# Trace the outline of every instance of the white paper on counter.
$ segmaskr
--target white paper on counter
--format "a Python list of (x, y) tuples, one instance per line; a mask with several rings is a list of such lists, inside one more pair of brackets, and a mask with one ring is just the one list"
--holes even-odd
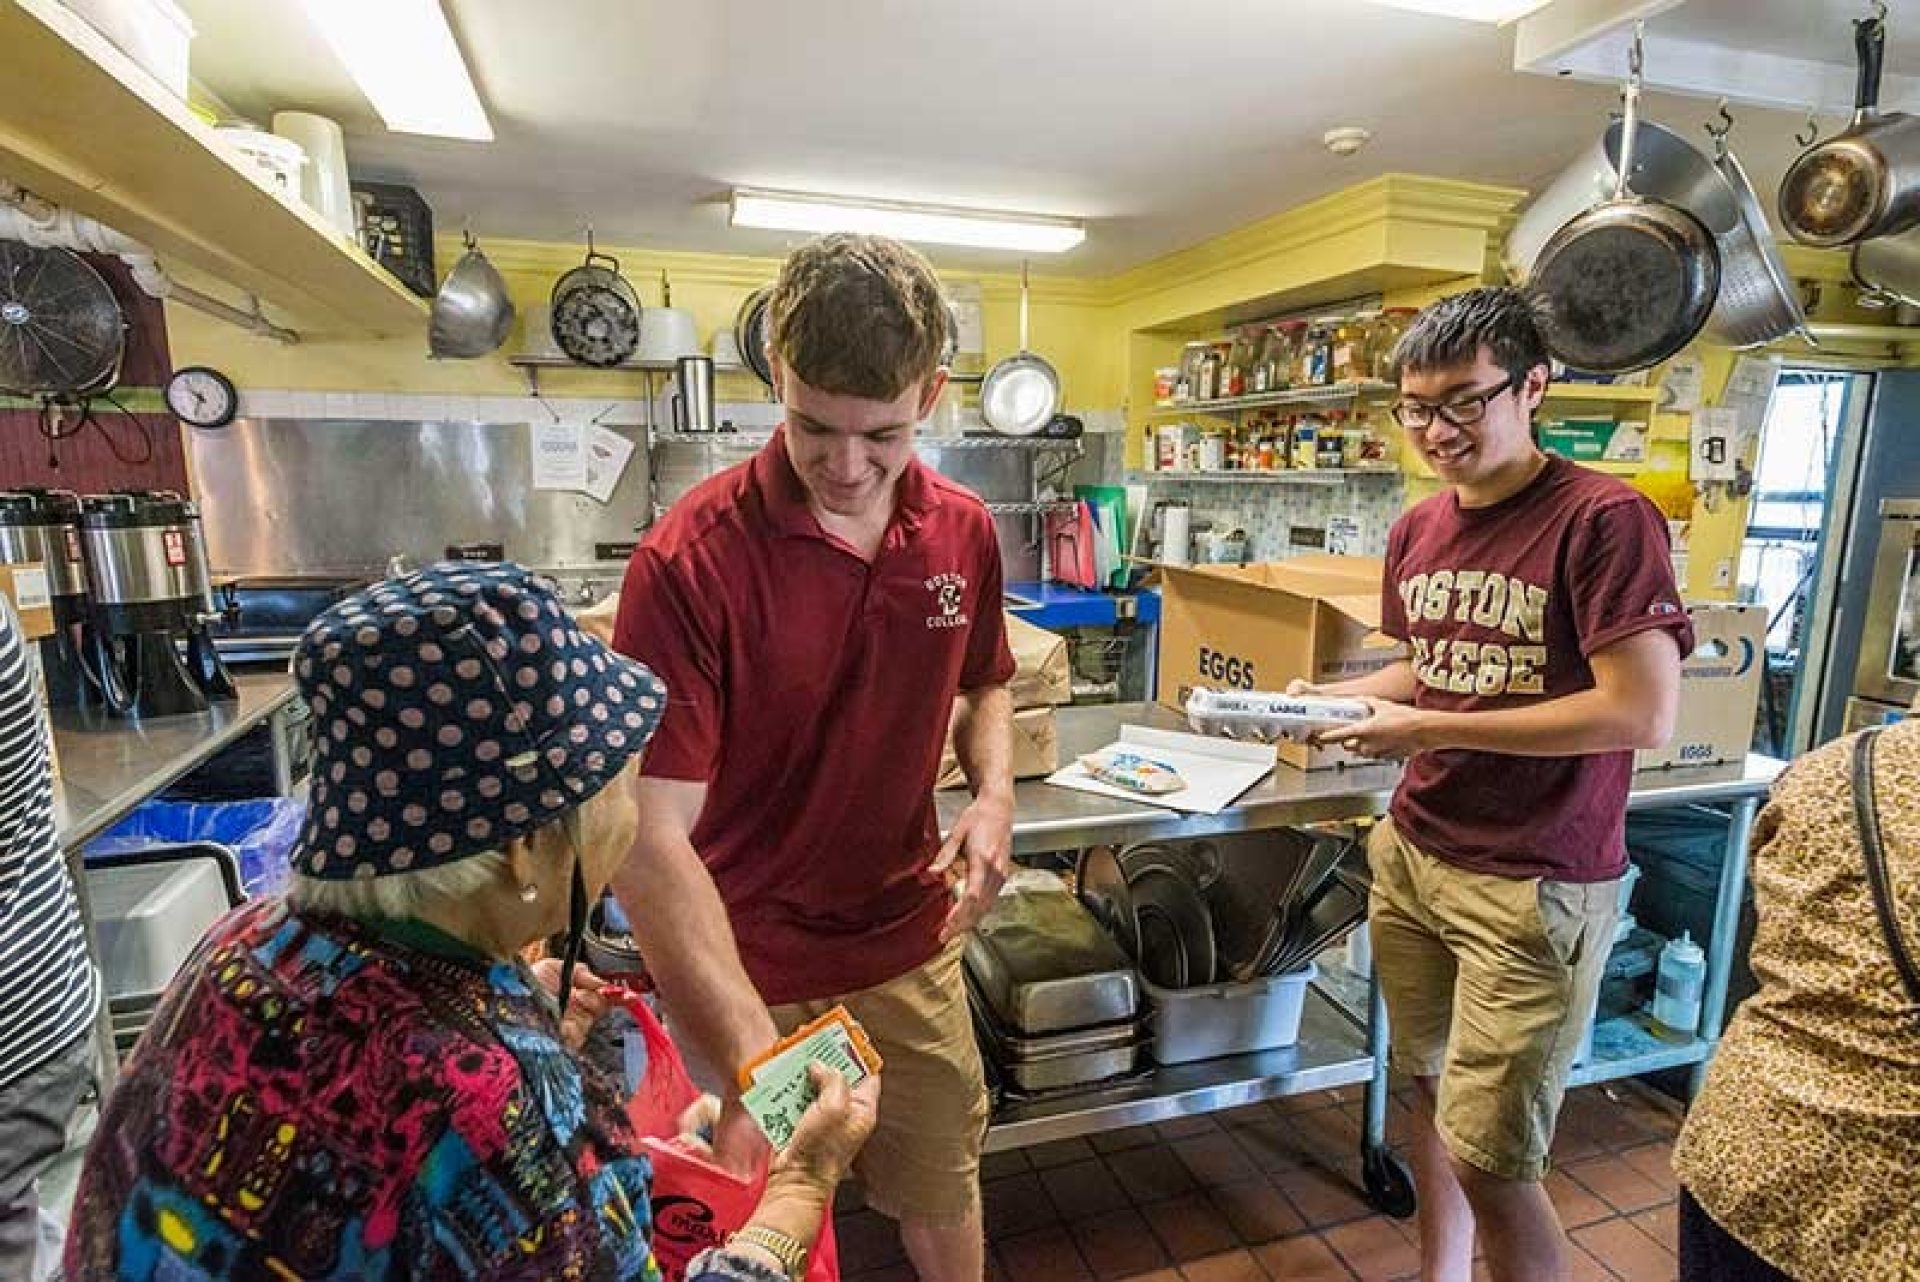
[(585, 489), (587, 484), (587, 424), (576, 421), (543, 421), (530, 424), (532, 487), (536, 490), (576, 491)]
[(1694, 482), (1718, 482), (1737, 480), (1739, 453), (1738, 437), (1740, 418), (1739, 410), (1724, 408), (1703, 408), (1692, 415), (1690, 432), (1691, 438), (1689, 477)]
[(635, 449), (634, 443), (624, 435), (610, 428), (596, 424), (590, 427), (585, 448), (585, 491), (602, 504), (608, 503)]
[(1116, 746), (1123, 746), (1172, 767), (1187, 783), (1179, 792), (1157, 795), (1137, 793), (1096, 780), (1076, 760), (1044, 781), (1055, 786), (1191, 813), (1217, 814), (1272, 771), (1277, 760), (1274, 745), (1242, 742), (1179, 731), (1127, 724), (1122, 726)]

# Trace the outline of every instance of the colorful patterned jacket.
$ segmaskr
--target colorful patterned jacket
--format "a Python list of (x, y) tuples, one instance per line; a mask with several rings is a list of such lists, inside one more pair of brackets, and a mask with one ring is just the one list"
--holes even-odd
[[(296, 912), (273, 898), (238, 908), (211, 931), (170, 986), (107, 1105), (86, 1158), (69, 1231), (65, 1273), (71, 1279), (565, 1279), (652, 1282), (660, 1277), (649, 1246), (649, 1164), (638, 1148), (615, 1083), (559, 1044), (555, 1006), (522, 966), (491, 962), (430, 927), (414, 923), (379, 928)], [(756, 1261), (712, 1250), (694, 1262), (687, 1282), (784, 1282)]]

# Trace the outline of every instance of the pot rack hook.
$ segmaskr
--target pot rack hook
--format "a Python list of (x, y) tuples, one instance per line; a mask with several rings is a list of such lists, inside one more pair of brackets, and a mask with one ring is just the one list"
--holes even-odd
[(1644, 20), (1635, 20), (1628, 58), (1630, 73), (1635, 80), (1640, 79), (1643, 73), (1644, 55)]
[(1724, 159), (1727, 153), (1727, 139), (1731, 132), (1734, 124), (1734, 118), (1729, 108), (1729, 100), (1722, 96), (1718, 101), (1715, 116), (1707, 121), (1703, 128), (1714, 143), (1717, 157)]
[(1874, 21), (1884, 24), (1889, 14), (1888, 6), (1884, 0), (1872, 0), (1871, 7)]
[(1794, 136), (1794, 140), (1803, 148), (1811, 147), (1818, 138), (1819, 134), (1819, 128), (1816, 111), (1810, 108), (1804, 130)]

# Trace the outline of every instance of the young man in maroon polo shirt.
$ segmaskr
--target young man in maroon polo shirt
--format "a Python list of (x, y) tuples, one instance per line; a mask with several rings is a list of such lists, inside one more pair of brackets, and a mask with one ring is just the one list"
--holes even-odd
[[(766, 449), (685, 495), (650, 532), (627, 569), (615, 634), (616, 649), (647, 661), (668, 683), (671, 705), (642, 769), (642, 832), (616, 888), (681, 1035), (726, 1080), (781, 1032), (843, 1000), (873, 1036), (887, 1068), (878, 1124), (857, 1166), (869, 1204), (898, 1220), (911, 1263), (927, 1282), (980, 1282), (984, 1269), (977, 1172), (988, 1107), (959, 968), (962, 939), (992, 903), (1009, 868), (1012, 819), (1010, 653), (1004, 632), (1001, 569), (992, 519), (979, 499), (918, 461), (913, 436), (947, 383), (940, 358), (950, 317), (931, 267), (913, 250), (878, 237), (829, 235), (788, 258), (769, 305), (769, 357), (786, 420)], [(931, 794), (951, 718), (956, 750), (976, 798), (942, 844)], [(715, 1148), (738, 1169), (760, 1157), (758, 1134), (731, 1099), (722, 1115)]]
[(1394, 412), (1413, 445), (1450, 489), (1408, 510), (1389, 533), (1383, 630), (1411, 646), (1411, 659), (1319, 692), (1366, 697), (1374, 715), (1326, 738), (1369, 756), (1407, 760), (1406, 775), (1372, 842), (1371, 943), (1389, 1011), (1395, 1061), (1417, 1079), (1423, 1104), (1413, 1146), (1424, 1270), (1430, 1282), (1467, 1282), (1477, 1227), (1492, 1276), (1500, 1282), (1562, 1282), (1570, 1276), (1566, 1239), (1541, 1184), (1564, 1085), (1611, 946), (1625, 862), (1624, 817), (1634, 749), (1662, 745), (1672, 732), (1682, 659), (1694, 642), (1670, 569), (1668, 532), (1655, 506), (1625, 484), (1540, 451), (1530, 429), (1551, 372), (1531, 301), (1517, 290), (1484, 288), (1440, 300), (1417, 317), (1396, 351), (1401, 398)]

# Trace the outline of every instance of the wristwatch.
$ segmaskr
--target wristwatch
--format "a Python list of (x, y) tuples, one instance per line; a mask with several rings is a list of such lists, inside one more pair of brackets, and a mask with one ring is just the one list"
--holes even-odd
[(757, 1225), (749, 1225), (734, 1233), (728, 1240), (728, 1244), (746, 1243), (761, 1249), (775, 1257), (793, 1282), (800, 1282), (806, 1272), (809, 1255), (808, 1249), (797, 1239), (779, 1230)]

